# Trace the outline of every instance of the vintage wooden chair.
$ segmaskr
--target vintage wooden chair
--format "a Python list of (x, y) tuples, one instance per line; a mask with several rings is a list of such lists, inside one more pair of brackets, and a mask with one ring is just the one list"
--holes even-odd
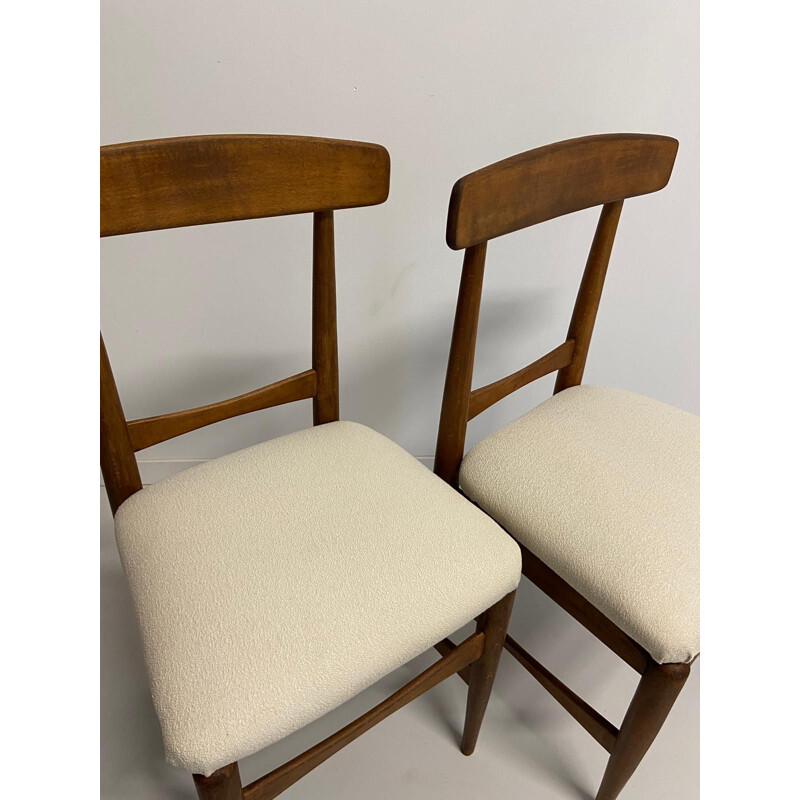
[[(504, 646), (611, 755), (596, 800), (616, 798), (655, 738), (687, 678), (699, 650), (698, 479), (698, 420), (695, 416), (631, 392), (580, 385), (623, 199), (661, 190), (669, 180), (679, 143), (669, 137), (621, 134), (578, 138), (529, 151), (469, 174), (455, 183), (450, 200), (446, 240), (451, 249), (466, 249), (446, 378), (434, 468), (439, 476), (462, 491), (517, 539), (523, 553), (523, 574), (643, 676), (619, 730), (548, 671), (509, 636)], [(475, 390), (471, 387), (487, 241), (556, 217), (598, 205), (603, 206), (566, 339), (543, 357), (511, 375)], [(463, 458), (467, 422), (510, 393), (558, 369), (553, 398), (481, 441)], [(451, 652), (451, 642), (437, 644), (440, 653)]]
[[(375, 724), (454, 673), (469, 669), (470, 682), (462, 750), (467, 755), (474, 749), (502, 647), (520, 570), (520, 550), (499, 526), (392, 442), (366, 427), (339, 420), (333, 210), (384, 203), (389, 191), (389, 156), (376, 144), (299, 137), (242, 135), (190, 137), (119, 144), (101, 148), (101, 236), (108, 236), (217, 222), (313, 212), (312, 369), (243, 395), (211, 405), (126, 422), (101, 336), (101, 463), (123, 565), (134, 599), (155, 706), (162, 727), (167, 760), (193, 772), (198, 795), (209, 800), (264, 800), (274, 797)], [(314, 427), (219, 458), (143, 488), (133, 453), (170, 438), (232, 416), (302, 399), (312, 399)], [(332, 736), (262, 778), (242, 788), (237, 761), (320, 717), (478, 615), (477, 633), (386, 700)]]

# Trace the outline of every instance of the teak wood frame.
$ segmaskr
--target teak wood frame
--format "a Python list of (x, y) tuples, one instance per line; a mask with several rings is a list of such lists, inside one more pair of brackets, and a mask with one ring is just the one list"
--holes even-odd
[[(374, 144), (304, 137), (253, 135), (226, 135), (189, 137), (118, 144), (101, 148), (101, 237), (201, 224), (301, 213), (313, 214), (312, 369), (220, 403), (127, 422), (101, 335), (100, 388), (100, 435), (101, 465), (112, 512), (142, 487), (135, 451), (227, 418), (297, 400), (313, 399), (313, 425), (339, 420), (339, 408), (333, 210), (384, 203), (389, 189), (389, 155), (383, 147)], [(226, 765), (209, 776), (194, 775), (197, 794), (204, 800), (268, 800), (277, 796), (303, 776), (386, 717), (454, 673), (471, 670), (461, 750), (468, 755), (474, 749), (499, 660), (514, 596), (512, 591), (478, 618), (476, 633), (382, 703), (325, 740), (255, 782), (242, 787), (237, 763)]]
[[(669, 181), (679, 142), (669, 137), (631, 134), (609, 134), (568, 140), (523, 153), (465, 176), (456, 183), (451, 195), (446, 238), (449, 247), (465, 251), (441, 412), (434, 471), (457, 489), (468, 421), (514, 391), (557, 370), (554, 394), (581, 383), (610, 255), (624, 199), (661, 190)], [(541, 358), (517, 372), (481, 388), (471, 389), (485, 259), (488, 240), (553, 218), (595, 206), (603, 206), (581, 282), (566, 340)], [(619, 729), (555, 677), (508, 635), (504, 646), (611, 755), (596, 800), (615, 800), (658, 733), (690, 672), (689, 664), (658, 664), (640, 645), (620, 629), (521, 543), (523, 574), (642, 676), (637, 690)], [(452, 652), (452, 644), (446, 640), (436, 645), (440, 653)]]

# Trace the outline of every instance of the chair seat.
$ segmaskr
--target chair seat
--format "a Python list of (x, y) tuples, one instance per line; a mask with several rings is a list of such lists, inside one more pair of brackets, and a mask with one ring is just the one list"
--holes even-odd
[(459, 477), (462, 490), (517, 539), (661, 663), (689, 662), (699, 653), (699, 417), (628, 391), (594, 386), (578, 386), (564, 390), (475, 445), (464, 458)]
[(361, 425), (336, 422), (288, 435), (197, 466), (141, 490), (123, 503), (116, 515), (117, 541), (138, 617), (154, 703), (163, 730), (167, 761), (205, 776), (276, 741), (322, 715), (432, 646), (516, 588), (520, 573), (519, 547), (499, 526), (390, 440)]

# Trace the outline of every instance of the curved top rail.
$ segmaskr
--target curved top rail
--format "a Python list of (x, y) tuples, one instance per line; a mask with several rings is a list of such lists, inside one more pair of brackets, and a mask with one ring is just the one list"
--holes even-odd
[(446, 239), (451, 249), (462, 249), (543, 221), (594, 206), (660, 190), (668, 183), (678, 148), (677, 140), (665, 136), (642, 134), (604, 134), (571, 139), (521, 153), (466, 175), (456, 182), (451, 193)]
[(382, 204), (389, 194), (389, 153), (378, 144), (310, 137), (242, 134), (181, 137), (116, 144), (101, 147), (101, 237), (210, 223)]

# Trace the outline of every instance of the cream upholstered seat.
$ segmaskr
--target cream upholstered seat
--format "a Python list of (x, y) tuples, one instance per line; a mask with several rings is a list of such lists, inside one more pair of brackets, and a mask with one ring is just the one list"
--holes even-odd
[(139, 491), (123, 503), (116, 515), (117, 540), (138, 616), (155, 707), (161, 723), (168, 761), (204, 775), (266, 746), (314, 720), (444, 638), (516, 588), (520, 574), (519, 546), (493, 521), (390, 440), (356, 423), (334, 422), (275, 439), (195, 467)]
[(459, 478), (462, 490), (530, 550), (661, 663), (689, 662), (699, 651), (699, 417), (628, 391), (594, 386), (575, 386), (559, 393), (471, 448), (462, 463)]

